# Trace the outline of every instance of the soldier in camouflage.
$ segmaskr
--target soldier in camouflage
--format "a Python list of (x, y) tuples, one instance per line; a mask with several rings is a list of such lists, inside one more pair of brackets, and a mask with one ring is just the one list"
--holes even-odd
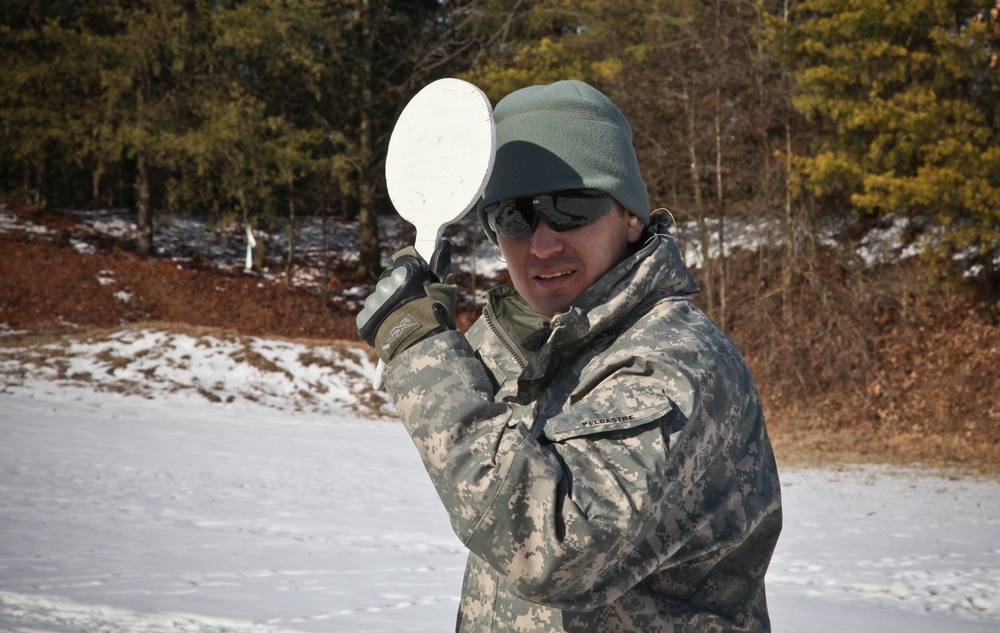
[(495, 107), (498, 147), (494, 172), (477, 209), (485, 231), (505, 256), (514, 285), (494, 288), (479, 320), (464, 334), (454, 329), (454, 287), (445, 246), (426, 267), (411, 249), (399, 253), (358, 317), (359, 331), (387, 363), (385, 385), (423, 460), (456, 532), (470, 550), (456, 630), (474, 632), (709, 632), (770, 630), (763, 580), (782, 524), (779, 482), (757, 392), (741, 356), (728, 337), (691, 302), (699, 290), (660, 214), (650, 214), (626, 119), (604, 95), (582, 82), (565, 81), (513, 92)]

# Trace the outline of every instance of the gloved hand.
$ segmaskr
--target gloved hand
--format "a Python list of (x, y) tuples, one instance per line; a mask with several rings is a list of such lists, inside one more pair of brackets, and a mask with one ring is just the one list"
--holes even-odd
[(432, 257), (429, 267), (425, 265), (413, 247), (408, 247), (393, 255), (393, 265), (382, 273), (376, 285), (374, 293), (367, 298), (356, 320), (359, 335), (374, 348), (379, 357), (387, 363), (400, 353), (423, 338), (455, 327), (455, 319), (457, 290), (450, 266), (451, 244), (448, 240), (441, 240)]

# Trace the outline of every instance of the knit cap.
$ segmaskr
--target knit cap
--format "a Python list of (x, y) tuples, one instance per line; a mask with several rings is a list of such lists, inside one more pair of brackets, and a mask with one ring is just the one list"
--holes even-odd
[(580, 80), (564, 80), (552, 84), (527, 87), (513, 92), (498, 102), (494, 110), (496, 126), (497, 150), (493, 171), (478, 207), (480, 221), (491, 241), (496, 242), (495, 234), (488, 225), (481, 207), (497, 200), (529, 196), (569, 189), (593, 188), (606, 192), (639, 218), (647, 219), (649, 214), (647, 189), (641, 176), (632, 141), (632, 130), (624, 115), (603, 93)]

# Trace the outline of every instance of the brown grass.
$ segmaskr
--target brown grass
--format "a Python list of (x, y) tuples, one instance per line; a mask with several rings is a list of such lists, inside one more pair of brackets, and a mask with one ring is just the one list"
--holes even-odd
[(779, 457), (790, 463), (809, 464), (840, 462), (907, 464), (965, 468), (980, 472), (1000, 472), (1000, 329), (996, 309), (968, 294), (957, 293), (931, 282), (915, 261), (877, 269), (845, 268), (842, 258), (830, 256), (826, 265), (811, 268), (804, 263), (794, 289), (795, 303), (787, 316), (783, 311), (778, 293), (762, 296), (746, 289), (749, 278), (738, 279), (744, 313), (735, 319), (731, 334), (747, 359), (764, 400), (770, 432)]

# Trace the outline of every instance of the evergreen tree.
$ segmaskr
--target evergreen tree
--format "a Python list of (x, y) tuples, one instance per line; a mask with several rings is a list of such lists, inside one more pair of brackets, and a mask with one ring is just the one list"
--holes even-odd
[(124, 160), (134, 172), (134, 196), (137, 215), (136, 250), (142, 257), (153, 254), (154, 187), (158, 173), (177, 163), (181, 138), (195, 123), (191, 113), (193, 104), (197, 101), (195, 87), (201, 71), (210, 60), (203, 38), (207, 15), (201, 2), (180, 0), (148, 0), (141, 2), (79, 3), (79, 17), (73, 28), (79, 39), (78, 45), (67, 52), (94, 61), (87, 69), (88, 89), (79, 94), (84, 114), (67, 128), (81, 146), (80, 157), (91, 166), (97, 183), (108, 166)]
[(794, 6), (798, 88), (794, 103), (802, 112), (822, 125), (826, 133), (807, 155), (796, 157), (798, 183), (803, 192), (853, 205), (860, 213), (877, 215), (897, 213), (936, 218), (945, 229), (945, 244), (954, 249), (970, 249), (996, 284), (996, 258), (1000, 234), (1000, 71), (997, 55), (1000, 50), (1000, 4), (995, 0), (896, 0), (881, 2), (862, 0), (804, 0)]
[(209, 204), (217, 221), (226, 221), (238, 217), (249, 226), (268, 221), (285, 207), (293, 215), (302, 182), (314, 177), (340, 181), (344, 175), (332, 169), (343, 144), (338, 122), (333, 116), (328, 97), (340, 70), (334, 49), (341, 25), (323, 14), (325, 3), (308, 0), (286, 2), (251, 0), (217, 8), (212, 15), (213, 36), (211, 42), (214, 63), (206, 74), (204, 96), (196, 108), (199, 126), (183, 139), (189, 168), (196, 167), (201, 189), (185, 189), (185, 194), (196, 204)]
[(5, 17), (0, 25), (0, 145), (7, 172), (16, 172), (7, 178), (8, 188), (18, 187), (38, 208), (45, 208), (51, 199), (50, 172), (60, 168), (58, 157), (68, 157), (70, 164), (80, 158), (82, 142), (75, 134), (88, 111), (82, 97), (94, 91), (98, 68), (90, 56), (79, 54), (82, 47), (79, 10), (75, 2), (28, 3), (21, 1), (1, 0), (0, 12)]
[[(358, 217), (360, 228), (359, 274), (375, 276), (382, 270), (377, 215), (390, 209), (385, 201), (384, 156), (393, 124), (409, 98), (432, 79), (452, 72), (449, 64), (467, 52), (473, 42), (467, 24), (474, 15), (471, 2), (360, 0), (333, 2), (326, 0), (245, 0), (230, 3), (214, 15), (218, 38), (216, 47), (227, 83), (214, 98), (213, 112), (206, 117), (208, 142), (217, 149), (199, 148), (206, 160), (222, 166), (225, 199), (236, 200), (245, 218), (250, 215), (242, 198), (275, 200), (277, 191), (283, 191), (294, 209), (294, 198), (311, 199), (314, 205), (329, 206), (330, 183), (336, 183), (337, 206)], [(257, 186), (248, 181), (248, 171), (258, 175)], [(231, 142), (234, 135), (245, 139), (239, 146)]]
[(501, 0), (484, 4), (478, 27), (483, 48), (466, 77), (481, 87), (495, 100), (521, 87), (552, 82), (563, 79), (578, 79), (595, 83), (615, 77), (627, 64), (639, 61), (649, 49), (651, 31), (659, 21), (649, 19), (651, 14), (662, 13), (664, 5), (675, 5), (679, 2), (626, 0), (615, 2), (604, 0), (536, 0), (532, 1)]

